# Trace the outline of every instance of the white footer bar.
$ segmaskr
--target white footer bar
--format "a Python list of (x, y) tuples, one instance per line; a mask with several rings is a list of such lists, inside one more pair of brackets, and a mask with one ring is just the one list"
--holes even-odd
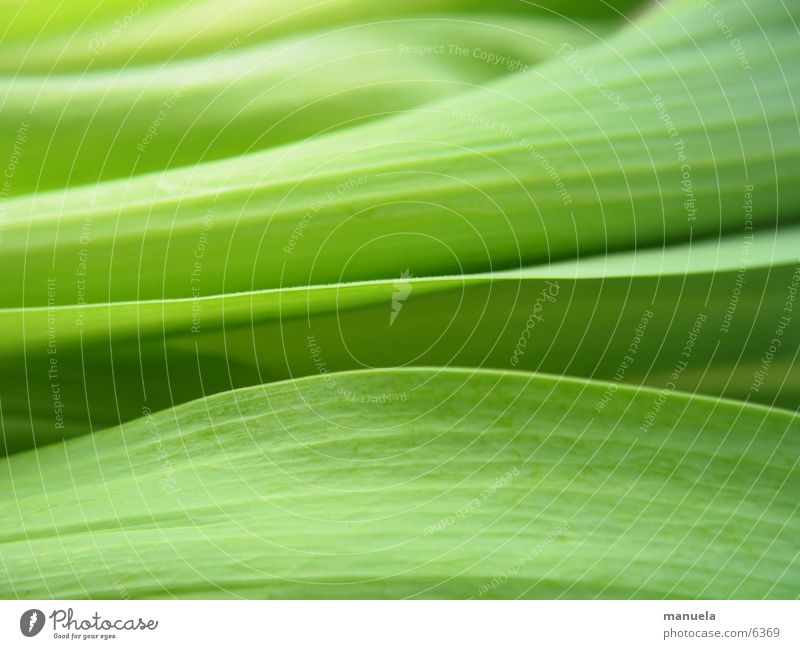
[(0, 647), (88, 646), (139, 647), (179, 647), (195, 641), (203, 646), (243, 647), (333, 647), (383, 649), (581, 646), (625, 648), (672, 647), (800, 647), (800, 601), (555, 601), (463, 602), (443, 601), (91, 601), (0, 601)]

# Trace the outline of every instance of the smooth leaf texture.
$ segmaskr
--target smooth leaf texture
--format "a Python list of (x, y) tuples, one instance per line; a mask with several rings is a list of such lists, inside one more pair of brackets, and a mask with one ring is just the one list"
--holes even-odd
[[(304, 0), (277, 2), (270, 0), (195, 0), (188, 2), (173, 0), (117, 0), (111, 1), (83, 0), (5, 0), (0, 6), (0, 24), (4, 26), (0, 46), (0, 71), (14, 74), (93, 70), (172, 60), (210, 54), (236, 39), (244, 44), (253, 44), (310, 30), (430, 15), (447, 17), (455, 13), (487, 11), (487, 4), (478, 0), (405, 0), (401, 2), (373, 2), (369, 0), (338, 0), (331, 2)], [(624, 12), (632, 12), (642, 0), (620, 0), (612, 5), (591, 0), (545, 0), (535, 3), (521, 3), (515, 0), (497, 0), (488, 8), (496, 14), (522, 16), (533, 13), (590, 19), (621, 20)]]
[[(7, 307), (189, 297), (198, 241), (208, 221), (213, 223), (197, 289), (201, 295), (312, 284), (390, 278), (398, 272), (398, 260), (418, 276), (499, 270), (582, 255), (696, 239), (738, 229), (743, 219), (740, 209), (745, 187), (754, 186), (752, 224), (774, 226), (779, 201), (783, 224), (797, 219), (800, 202), (796, 153), (800, 144), (795, 108), (798, 68), (781, 64), (800, 55), (800, 44), (786, 7), (772, 3), (731, 3), (725, 17), (753, 46), (751, 83), (742, 82), (742, 66), (702, 6), (681, 0), (668, 12), (655, 12), (580, 56), (584, 66), (595, 65), (599, 82), (621, 98), (616, 104), (561, 59), (417, 111), (290, 147), (91, 187), (6, 201), (1, 305)], [(79, 254), (85, 254), (92, 274), (80, 293), (71, 279), (48, 296), (49, 277), (73, 278)], [(683, 163), (653, 97), (666, 97), (664, 107), (679, 133), (687, 159)], [(684, 164), (689, 164), (688, 186), (682, 177)]]
[(436, 370), (387, 370), (319, 377), (225, 393), (85, 438), (10, 457), (0, 465), (0, 482), (15, 499), (2, 505), (0, 594), (19, 597), (112, 597), (120, 585), (134, 597), (633, 597), (798, 597), (800, 576), (796, 562), (799, 420), (786, 412), (670, 393), (649, 430), (639, 430), (659, 396), (652, 390), (621, 388), (600, 416), (592, 411), (606, 384), (514, 373)]
[(35, 598), (278, 598), (800, 598), (800, 398), (798, 293), (800, 289), (800, 49), (798, 5), (750, 0), (638, 2), (443, 0), (375, 3), (364, 0), (7, 1), (0, 4), (0, 516), (0, 597)]
[[(800, 226), (753, 235), (732, 235), (719, 241), (627, 253), (507, 273), (373, 282), (266, 291), (193, 299), (0, 311), (0, 326), (5, 333), (0, 349), (4, 370), (0, 376), (7, 453), (103, 428), (140, 416), (143, 404), (158, 409), (231, 388), (336, 370), (413, 365), (450, 365), (533, 370), (664, 387), (681, 359), (686, 361), (677, 382), (681, 390), (796, 408), (800, 400), (800, 378), (796, 362), (800, 331), (797, 320), (782, 321), (800, 287)], [(53, 384), (58, 384), (63, 406), (63, 426), (55, 426)], [(54, 347), (57, 352), (56, 377), (47, 372)], [(781, 337), (780, 347), (769, 353), (776, 335)], [(688, 344), (692, 345), (687, 359), (680, 356)]]
[[(496, 15), (462, 15), (433, 19), (406, 19), (383, 23), (347, 26), (334, 31), (305, 33), (250, 47), (235, 39), (207, 56), (163, 64), (84, 74), (34, 75), (0, 78), (0, 159), (12, 156), (16, 148), (24, 162), (15, 171), (11, 188), (13, 195), (118, 178), (242, 154), (379, 118), (457, 93), (554, 55), (563, 41), (584, 45), (599, 38), (606, 28), (579, 27), (557, 18), (518, 18), (513, 21)], [(24, 147), (14, 137), (22, 124), (26, 125)]]

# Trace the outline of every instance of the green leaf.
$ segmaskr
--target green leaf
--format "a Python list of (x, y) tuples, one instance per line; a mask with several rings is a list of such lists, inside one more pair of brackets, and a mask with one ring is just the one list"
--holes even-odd
[(305, 598), (416, 597), (794, 598), (800, 593), (800, 570), (796, 561), (798, 468), (800, 419), (786, 412), (684, 395), (620, 387), (599, 415), (594, 409), (609, 385), (521, 373), (430, 369), (345, 373), (256, 387), (219, 395), (140, 419), (115, 429), (8, 458), (0, 463), (0, 485), (14, 497), (2, 503), (0, 595), (28, 598), (112, 598), (121, 587), (133, 597), (301, 597)]
[[(0, 597), (131, 597), (792, 598), (800, 596), (797, 556), (800, 431), (800, 320), (795, 316), (800, 279), (800, 165), (798, 8), (778, 3), (678, 0), (645, 9), (609, 36), (636, 3), (501, 1), (490, 9), (473, 0), (241, 2), (233, 0), (140, 4), (8, 0), (0, 8), (0, 174), (0, 491)], [(461, 44), (466, 54), (404, 52), (403, 46)], [(480, 50), (531, 66), (523, 73), (481, 59)]]
[[(800, 403), (800, 376), (795, 358), (800, 342), (800, 326), (786, 309), (800, 287), (800, 226), (776, 231), (743, 232), (717, 241), (618, 254), (512, 272), (454, 277), (402, 278), (399, 269), (396, 280), (261, 291), (193, 299), (45, 308), (0, 310), (0, 358), (6, 370), (0, 374), (0, 398), (8, 453), (104, 428), (140, 416), (142, 404), (164, 408), (214, 392), (270, 381), (337, 370), (414, 365), (447, 365), (534, 370), (663, 388), (681, 360), (686, 361), (676, 381), (679, 389), (796, 409)], [(56, 392), (62, 417), (54, 418)], [(781, 345), (770, 353), (776, 336)], [(691, 342), (690, 355), (681, 356)]]
[[(455, 14), (445, 19), (405, 19), (392, 22), (350, 26), (333, 31), (312, 32), (248, 47), (237, 38), (204, 57), (93, 73), (0, 77), (0, 159), (11, 158), (16, 150), (22, 161), (16, 168), (8, 194), (54, 189), (172, 168), (241, 154), (351, 126), (452, 95), (554, 55), (561, 41), (589, 44), (607, 30), (577, 26), (551, 18), (518, 18), (513, 21), (495, 15)], [(20, 143), (15, 133), (25, 124), (24, 143)]]
[[(205, 224), (212, 223), (197, 289), (202, 296), (280, 287), (392, 278), (399, 264), (420, 276), (485, 272), (574, 257), (708, 237), (739, 229), (744, 219), (741, 207), (746, 188), (752, 187), (754, 227), (774, 226), (779, 203), (781, 223), (790, 223), (800, 215), (800, 186), (797, 182), (799, 135), (795, 109), (800, 68), (784, 64), (800, 55), (800, 44), (788, 8), (772, 3), (726, 5), (726, 21), (748, 44), (750, 75), (704, 8), (693, 2), (677, 2), (671, 11), (654, 11), (603, 44), (554, 61), (416, 111), (289, 147), (91, 187), (5, 201), (5, 229), (1, 252), (5, 280), (0, 289), (0, 304), (6, 307), (188, 297)], [(48, 278), (73, 278), (80, 254), (86, 254), (91, 274), (81, 294), (70, 280), (48, 297)], [(580, 72), (591, 64), (597, 70), (594, 84)], [(664, 121), (665, 114), (676, 127), (681, 149)]]
[[(487, 11), (486, 3), (479, 0), (409, 0), (379, 3), (368, 0), (337, 0), (326, 2), (314, 0), (293, 0), (289, 2), (275, 2), (271, 0), (195, 0), (189, 3), (166, 0), (155, 2), (136, 0), (5, 0), (0, 6), (0, 24), (4, 25), (0, 47), (0, 72), (12, 74), (94, 70), (173, 60), (210, 54), (234, 40), (250, 45), (314, 29), (333, 29), (355, 23), (369, 23), (428, 16), (445, 18), (454, 13)], [(508, 0), (497, 0), (491, 4), (491, 12), (518, 17), (533, 15), (576, 17), (586, 22), (596, 19), (621, 21), (623, 13), (632, 11), (643, 0), (617, 0), (613, 6), (591, 0), (543, 0), (534, 4)]]

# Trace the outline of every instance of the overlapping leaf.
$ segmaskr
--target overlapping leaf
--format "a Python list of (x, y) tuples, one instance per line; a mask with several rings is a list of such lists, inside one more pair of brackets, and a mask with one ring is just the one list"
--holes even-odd
[[(477, 24), (466, 19), (473, 2), (393, 3), (235, 3), (207, 30), (197, 30), (220, 2), (144, 6), (136, 21), (89, 57), (86, 42), (108, 27), (107, 6), (61, 5), (56, 22), (36, 26), (28, 5), (7, 2), (0, 13), (14, 15), (0, 49), (8, 76), (2, 108), (16, 181), (0, 194), (0, 423), (7, 457), (1, 460), (0, 597), (112, 597), (122, 589), (135, 597), (798, 597), (798, 404), (800, 219), (797, 10), (783, 3), (721, 1), (716, 19), (702, 3), (680, 0), (645, 9), (603, 44), (591, 45), (599, 23), (554, 23), (542, 12), (503, 2)], [(498, 80), (479, 57), (402, 57), (396, 47), (403, 40), (426, 42), (444, 36), (521, 61), (551, 60)], [(140, 161), (130, 155), (142, 130), (185, 77), (194, 79)], [(575, 3), (569, 13), (620, 18), (606, 3)], [(347, 65), (382, 44), (391, 49), (350, 71)], [(70, 188), (8, 198), (37, 186)], [(240, 51), (213, 58), (235, 36)], [(124, 176), (79, 189), (72, 184)], [(293, 48), (308, 59), (286, 59)]]
[(641, 430), (659, 398), (656, 391), (621, 388), (600, 415), (593, 410), (607, 385), (516, 373), (432, 370), (380, 370), (285, 382), (218, 395), (87, 437), (15, 456), (0, 463), (0, 485), (15, 497), (2, 505), (0, 591), (4, 596), (113, 598), (121, 587), (132, 597), (536, 597), (796, 597), (800, 589), (797, 552), (800, 421), (790, 414), (734, 403), (669, 394), (653, 426)]
[[(241, 293), (207, 298), (0, 311), (0, 324), (6, 335), (0, 346), (6, 369), (2, 383), (7, 450), (13, 451), (102, 428), (140, 416), (144, 405), (157, 410), (214, 392), (274, 380), (349, 369), (414, 365), (449, 365), (533, 370), (664, 387), (681, 361), (687, 361), (676, 382), (679, 389), (795, 408), (800, 398), (796, 359), (800, 336), (796, 323), (782, 324), (787, 303), (800, 289), (800, 230), (797, 226), (748, 238), (734, 234), (720, 241), (621, 254), (514, 272), (437, 278), (421, 278)], [(59, 383), (63, 418), (59, 427), (53, 416), (53, 382)], [(50, 367), (52, 332), (57, 353), (56, 378), (40, 369)], [(773, 338), (780, 334), (782, 345), (770, 354)]]
[[(3, 250), (5, 282), (0, 288), (0, 304), (6, 307), (191, 297), (199, 242), (211, 226), (197, 289), (203, 295), (322, 283), (392, 278), (408, 266), (419, 276), (496, 270), (611, 250), (667, 244), (740, 229), (745, 219), (740, 207), (747, 187), (753, 187), (752, 225), (773, 227), (779, 203), (782, 223), (796, 219), (800, 202), (796, 154), (800, 141), (796, 111), (797, 67), (781, 65), (800, 54), (800, 42), (784, 7), (765, 2), (752, 9), (732, 2), (725, 16), (753, 46), (751, 83), (743, 83), (742, 64), (697, 3), (677, 2), (671, 12), (656, 12), (579, 59), (597, 70), (594, 85), (562, 58), (427, 108), (290, 147), (92, 187), (8, 201)], [(85, 254), (91, 275), (80, 293), (73, 278), (80, 254)], [(49, 295), (47, 280), (52, 277), (70, 278)], [(679, 142), (664, 123), (665, 114), (677, 130)], [(611, 101), (599, 84), (620, 98)]]
[[(446, 18), (402, 20), (344, 27), (334, 31), (311, 32), (250, 47), (235, 39), (208, 55), (185, 61), (85, 74), (23, 75), (0, 78), (0, 158), (11, 158), (17, 149), (23, 161), (15, 170), (9, 192), (15, 195), (117, 178), (243, 154), (382, 117), (454, 94), (554, 55), (562, 41), (584, 44), (606, 32), (605, 26), (579, 26), (553, 18), (519, 18), (512, 20), (493, 14), (457, 14)], [(22, 127), (24, 143), (16, 136)]]

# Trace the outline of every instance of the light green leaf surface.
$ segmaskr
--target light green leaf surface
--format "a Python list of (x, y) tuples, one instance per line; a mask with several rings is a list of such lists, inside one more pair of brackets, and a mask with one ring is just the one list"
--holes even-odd
[(666, 396), (649, 428), (641, 429), (658, 400), (656, 391), (621, 387), (600, 415), (593, 411), (608, 385), (525, 374), (430, 369), (337, 374), (225, 393), (88, 437), (7, 458), (0, 465), (0, 485), (14, 497), (0, 506), (5, 525), (0, 533), (0, 595), (20, 597), (112, 598), (122, 588), (133, 597), (509, 597), (794, 598), (800, 593), (797, 555), (800, 421), (789, 413), (673, 393)]
[[(719, 241), (634, 252), (491, 275), (399, 279), (387, 281), (275, 290), (193, 299), (65, 307), (0, 310), (0, 357), (6, 369), (0, 375), (0, 393), (7, 451), (14, 451), (111, 426), (141, 415), (141, 407), (164, 408), (211, 393), (258, 383), (337, 370), (414, 365), (448, 365), (536, 370), (664, 388), (681, 361), (687, 361), (675, 381), (679, 389), (796, 409), (800, 403), (800, 377), (796, 363), (800, 326), (791, 316), (800, 286), (800, 226), (773, 232), (730, 236)], [(58, 392), (62, 418), (55, 418), (54, 391)], [(774, 338), (780, 336), (780, 347), (770, 354)]]
[[(585, 255), (697, 239), (739, 229), (744, 219), (741, 207), (746, 188), (753, 187), (752, 224), (774, 227), (779, 203), (782, 225), (800, 216), (797, 149), (800, 143), (795, 107), (799, 68), (782, 64), (800, 55), (800, 46), (789, 8), (773, 3), (732, 3), (726, 9), (727, 22), (752, 45), (748, 74), (710, 16), (698, 3), (679, 1), (667, 12), (652, 12), (601, 45), (578, 52), (572, 64), (563, 57), (418, 111), (289, 147), (127, 180), (7, 201), (2, 254), (5, 281), (0, 288), (0, 304), (6, 307), (191, 297), (198, 244), (207, 235), (198, 292), (203, 295), (312, 284), (392, 278), (401, 264), (419, 276), (484, 272)], [(48, 296), (48, 277), (72, 278), (82, 253), (92, 274), (80, 294), (70, 278)], [(589, 83), (575, 65), (596, 67), (596, 83)], [(685, 153), (678, 152), (664, 115), (675, 125)]]
[[(798, 293), (800, 289), (800, 49), (798, 8), (790, 3), (741, 0), (597, 3), (446, 0), (376, 3), (365, 0), (7, 1), (0, 7), (0, 598), (276, 598), (799, 598), (800, 395)], [(406, 52), (413, 45), (445, 46), (445, 52)], [(526, 71), (480, 58), (487, 51)]]
[[(589, 45), (607, 31), (607, 27), (591, 29), (554, 18), (519, 17), (514, 20), (491, 14), (456, 14), (444, 18), (412, 18), (301, 34), (251, 47), (234, 40), (206, 57), (93, 73), (0, 77), (0, 159), (11, 158), (16, 149), (23, 162), (16, 167), (9, 193), (14, 195), (117, 178), (244, 154), (389, 115), (466, 90), (554, 55), (563, 41)], [(15, 135), (23, 129), (24, 143)]]
[(641, 0), (619, 0), (612, 5), (591, 0), (545, 0), (535, 3), (522, 3), (515, 0), (497, 0), (489, 5), (478, 0), (391, 0), (384, 2), (365, 0), (291, 0), (280, 2), (272, 0), (193, 0), (189, 2), (166, 0), (5, 0), (0, 5), (0, 71), (12, 74), (96, 70), (207, 55), (235, 40), (250, 45), (314, 29), (334, 29), (343, 25), (430, 15), (447, 16), (453, 13), (487, 11), (513, 16), (537, 14), (546, 16), (561, 15), (580, 18), (622, 21), (623, 15), (641, 4)]

